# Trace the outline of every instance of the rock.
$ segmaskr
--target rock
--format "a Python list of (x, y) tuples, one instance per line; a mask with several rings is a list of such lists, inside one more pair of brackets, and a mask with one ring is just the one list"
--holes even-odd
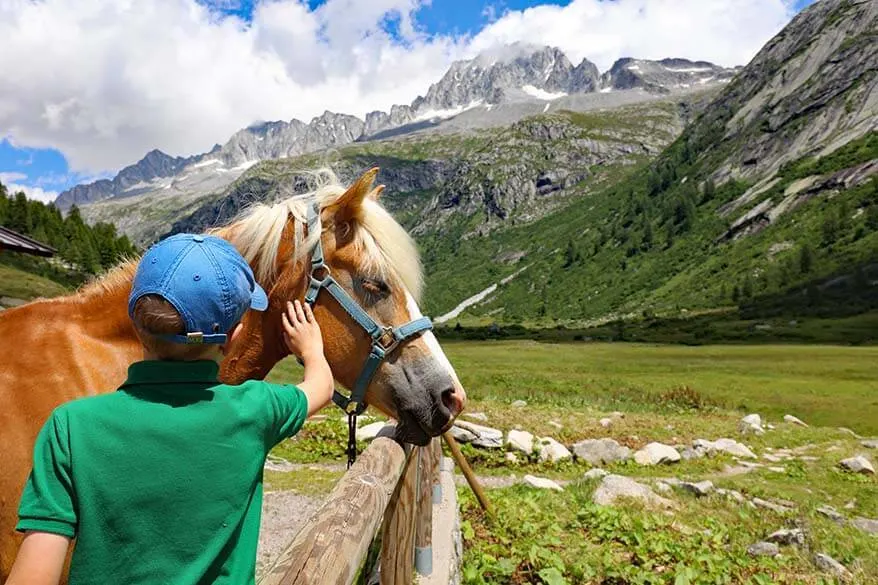
[(603, 418), (599, 420), (599, 425), (604, 428), (609, 428), (612, 424), (612, 419), (608, 418)]
[(775, 430), (776, 427), (772, 424), (768, 423), (765, 425), (765, 429), (768, 430)]
[(669, 484), (664, 481), (658, 481), (655, 485), (656, 490), (662, 493), (671, 493), (673, 490)]
[(662, 463), (672, 463), (680, 461), (681, 457), (677, 450), (670, 446), (660, 443), (654, 442), (649, 444), (634, 454), (634, 460), (641, 465), (656, 465)]
[(541, 437), (539, 440), (540, 448), (539, 457), (540, 461), (547, 461), (556, 462), (558, 461), (572, 458), (572, 453), (563, 445), (550, 437)]
[(527, 402), (522, 400), (516, 400), (511, 403), (512, 408), (523, 408), (527, 406)]
[(759, 507), (771, 510), (779, 514), (785, 514), (793, 511), (793, 508), (762, 499), (757, 497), (752, 499), (752, 503), (758, 507)]
[(762, 458), (770, 462), (778, 463), (783, 461), (783, 460), (787, 459), (787, 457), (779, 456), (771, 454), (763, 454)]
[(290, 462), (282, 458), (269, 454), (266, 458), (264, 465), (264, 469), (272, 471), (289, 472), (295, 469), (295, 466)]
[(747, 552), (749, 555), (758, 557), (761, 556), (769, 556), (773, 557), (777, 556), (780, 552), (778, 545), (770, 542), (758, 542), (748, 547)]
[(867, 440), (863, 440), (861, 443), (862, 446), (867, 448), (874, 449), (878, 449), (878, 439), (871, 439)]
[(785, 422), (797, 425), (804, 427), (808, 427), (808, 425), (798, 418), (792, 415), (788, 414), (784, 415), (783, 419)]
[(477, 420), (483, 422), (487, 422), (489, 417), (483, 412), (465, 412), (461, 415), (472, 420)]
[(756, 454), (751, 451), (748, 447), (732, 439), (726, 438), (721, 438), (714, 441), (710, 441), (703, 439), (696, 439), (693, 443), (693, 447), (697, 450), (701, 450), (708, 454), (711, 454), (718, 451), (730, 454), (734, 456), (755, 459), (757, 458)]
[(838, 429), (837, 430), (845, 434), (847, 434), (853, 437), (854, 438), (859, 439), (861, 438), (857, 433), (850, 429), (845, 427), (838, 427)]
[(679, 484), (681, 488), (693, 494), (698, 497), (703, 497), (708, 495), (714, 491), (714, 485), (710, 480), (705, 480), (700, 482), (682, 482)]
[(869, 460), (862, 456), (857, 456), (840, 461), (839, 465), (843, 468), (855, 473), (871, 474), (875, 473), (874, 467)]
[(455, 425), (475, 435), (477, 437), (471, 441), (474, 446), (485, 448), (503, 448), (503, 434), (500, 430), (476, 424), (471, 422), (458, 420)]
[(739, 492), (735, 490), (731, 490), (722, 488), (717, 488), (715, 491), (716, 494), (721, 495), (742, 504), (746, 501), (745, 497)]
[(764, 430), (762, 424), (762, 420), (760, 414), (749, 414), (741, 419), (739, 426), (739, 431), (743, 434), (763, 434)]
[(470, 443), (479, 438), (476, 434), (459, 426), (455, 423), (449, 431), (454, 439), (459, 443)]
[(851, 579), (852, 575), (846, 567), (825, 553), (817, 553), (814, 558), (814, 561), (817, 567), (823, 571), (834, 575), (843, 580)]
[(796, 528), (794, 529), (781, 529), (776, 531), (767, 537), (766, 541), (784, 545), (805, 545), (805, 532), (801, 529)]
[(772, 472), (777, 473), (784, 473), (786, 472), (786, 468), (779, 466), (768, 466), (767, 469)]
[(613, 411), (615, 412), (610, 413), (610, 417), (613, 418), (621, 419), (625, 417), (625, 413), (618, 411)]
[(641, 501), (650, 506), (670, 508), (675, 507), (675, 502), (657, 495), (650, 488), (627, 477), (612, 474), (604, 477), (592, 497), (594, 503), (607, 506), (614, 505), (620, 499), (629, 498)]
[(506, 444), (517, 450), (529, 455), (533, 453), (533, 444), (534, 438), (532, 434), (526, 431), (514, 430), (510, 430), (507, 435)]
[(816, 511), (818, 513), (829, 518), (837, 523), (842, 524), (844, 523), (844, 516), (831, 506), (824, 505), (817, 508)]
[(518, 463), (519, 459), (517, 455), (516, 454), (511, 452), (507, 452), (506, 454), (505, 452), (505, 461), (509, 463), (514, 463), (512, 464)]
[(878, 519), (871, 519), (863, 517), (856, 517), (850, 521), (851, 525), (869, 534), (878, 535)]
[(848, 510), (852, 510), (855, 509), (856, 505), (856, 501), (855, 499), (850, 501), (845, 504), (844, 508)]
[(617, 441), (607, 438), (602, 439), (587, 439), (579, 442), (573, 445), (573, 450), (578, 459), (585, 461), (592, 465), (599, 465), (628, 460), (631, 456), (631, 452), (629, 448), (620, 445)]
[(584, 474), (583, 478), (587, 480), (591, 480), (600, 479), (610, 474), (603, 469), (597, 468), (593, 468)]
[(525, 475), (523, 479), (524, 484), (539, 489), (546, 489), (558, 491), (563, 491), (563, 488), (559, 484), (552, 480), (547, 478), (543, 478), (531, 475)]
[(377, 421), (379, 422), (374, 422), (357, 429), (356, 434), (356, 441), (371, 441), (378, 435), (379, 431), (387, 425), (387, 423), (383, 421)]
[(683, 460), (689, 460), (696, 459), (704, 457), (705, 452), (691, 448), (685, 445), (679, 452)]
[(561, 430), (563, 429), (563, 425), (556, 421), (552, 420), (547, 422), (548, 425), (551, 426), (557, 430)]

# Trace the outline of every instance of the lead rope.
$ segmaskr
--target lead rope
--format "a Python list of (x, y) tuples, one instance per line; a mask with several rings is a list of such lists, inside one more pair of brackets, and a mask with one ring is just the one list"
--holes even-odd
[(347, 469), (351, 468), (355, 461), (357, 456), (356, 434), (357, 420), (357, 415), (349, 412), (348, 417), (348, 439), (346, 451), (347, 457)]

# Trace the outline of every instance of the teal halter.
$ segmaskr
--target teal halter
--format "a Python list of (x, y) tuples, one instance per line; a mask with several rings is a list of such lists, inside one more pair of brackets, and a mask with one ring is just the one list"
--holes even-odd
[[(350, 397), (345, 396), (335, 389), (332, 401), (349, 415), (349, 422), (355, 429), (355, 417), (361, 414), (366, 409), (365, 396), (368, 387), (382, 361), (404, 341), (432, 329), (432, 321), (426, 317), (419, 318), (397, 327), (379, 325), (338, 283), (332, 276), (329, 266), (325, 264), (321, 240), (318, 235), (311, 257), (310, 283), (304, 298), (305, 302), (313, 307), (321, 290), (326, 290), (357, 323), (362, 327), (372, 340), (370, 353), (352, 389)], [(322, 230), (318, 204), (309, 206), (307, 222), (309, 234), (320, 234)]]

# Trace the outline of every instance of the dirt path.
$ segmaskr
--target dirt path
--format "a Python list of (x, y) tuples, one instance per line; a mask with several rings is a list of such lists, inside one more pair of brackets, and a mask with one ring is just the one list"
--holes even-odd
[(269, 567), (290, 540), (309, 519), (321, 503), (322, 499), (318, 497), (303, 496), (290, 491), (277, 491), (264, 493), (257, 560), (256, 576), (258, 580), (264, 570)]

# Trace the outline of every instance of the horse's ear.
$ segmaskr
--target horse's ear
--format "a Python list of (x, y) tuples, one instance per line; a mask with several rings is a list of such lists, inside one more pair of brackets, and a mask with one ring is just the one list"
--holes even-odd
[(387, 186), (380, 184), (370, 191), (368, 195), (369, 198), (375, 201), (377, 201), (384, 190)]
[(367, 171), (350, 186), (345, 193), (340, 196), (332, 206), (334, 218), (337, 223), (356, 221), (360, 216), (364, 200), (373, 192), (372, 186), (379, 169), (375, 167)]

